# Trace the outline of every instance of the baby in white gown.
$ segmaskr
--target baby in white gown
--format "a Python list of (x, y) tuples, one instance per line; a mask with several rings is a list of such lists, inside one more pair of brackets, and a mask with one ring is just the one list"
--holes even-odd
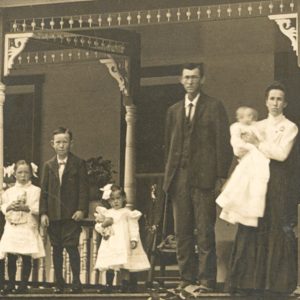
[(234, 153), (239, 159), (239, 163), (236, 167), (231, 176), (225, 185), (222, 192), (216, 200), (217, 204), (222, 208), (220, 218), (232, 224), (239, 223), (248, 226), (258, 227), (258, 218), (264, 215), (266, 193), (269, 176), (269, 164), (270, 160), (252, 144), (245, 141), (248, 134), (254, 134), (261, 143), (264, 140), (262, 131), (261, 133), (256, 126), (257, 116), (257, 112), (253, 109), (249, 107), (240, 107), (236, 113), (238, 122), (232, 124), (230, 128), (231, 136), (231, 143)]

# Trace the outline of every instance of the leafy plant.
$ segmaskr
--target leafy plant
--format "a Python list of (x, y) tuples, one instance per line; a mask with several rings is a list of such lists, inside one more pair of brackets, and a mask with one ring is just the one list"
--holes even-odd
[(113, 170), (113, 165), (111, 161), (109, 160), (104, 160), (102, 156), (98, 156), (100, 157), (91, 158), (86, 161), (87, 167), (87, 171), (89, 179), (90, 184), (96, 185), (99, 188), (103, 187), (103, 186), (112, 181), (113, 177), (113, 175), (117, 173), (117, 172)]

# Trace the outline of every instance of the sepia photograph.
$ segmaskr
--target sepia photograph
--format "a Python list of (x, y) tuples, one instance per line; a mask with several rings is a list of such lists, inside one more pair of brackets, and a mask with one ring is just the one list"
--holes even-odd
[(0, 0), (0, 299), (137, 300), (232, 300), (300, 300), (300, 231), (298, 223), (300, 208), (300, 83), (299, 26), (300, 0)]

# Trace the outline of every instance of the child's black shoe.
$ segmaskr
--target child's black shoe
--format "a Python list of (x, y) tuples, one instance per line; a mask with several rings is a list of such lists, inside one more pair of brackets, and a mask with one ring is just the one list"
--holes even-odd
[(122, 280), (121, 287), (121, 291), (122, 293), (126, 293), (130, 292), (130, 288), (129, 281), (127, 280)]
[(15, 294), (16, 290), (15, 287), (6, 287), (5, 289), (1, 290), (1, 293), (2, 295)]
[(15, 294), (27, 294), (28, 292), (28, 287), (26, 286), (21, 285), (15, 290)]
[(102, 294), (108, 294), (113, 292), (113, 288), (112, 285), (111, 285), (108, 284), (104, 286), (98, 291)]

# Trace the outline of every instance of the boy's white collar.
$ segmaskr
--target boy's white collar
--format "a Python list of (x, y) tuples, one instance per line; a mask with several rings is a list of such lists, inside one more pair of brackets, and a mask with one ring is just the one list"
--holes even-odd
[(65, 163), (66, 165), (68, 158), (68, 156), (63, 159), (64, 160), (60, 159), (57, 155), (57, 159), (58, 163)]

